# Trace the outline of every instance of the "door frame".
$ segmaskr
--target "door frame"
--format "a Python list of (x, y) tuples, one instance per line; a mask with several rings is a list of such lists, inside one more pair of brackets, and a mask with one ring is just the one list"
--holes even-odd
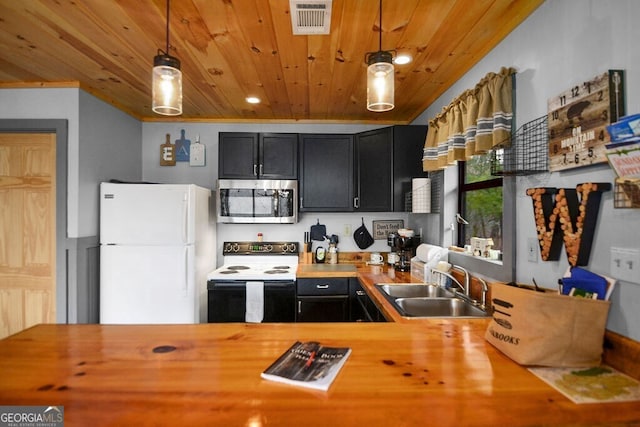
[(56, 229), (56, 323), (68, 323), (69, 318), (67, 256), (68, 237), (67, 232), (67, 198), (68, 186), (67, 181), (68, 159), (68, 121), (64, 119), (0, 119), (0, 132), (5, 133), (55, 133), (56, 141)]

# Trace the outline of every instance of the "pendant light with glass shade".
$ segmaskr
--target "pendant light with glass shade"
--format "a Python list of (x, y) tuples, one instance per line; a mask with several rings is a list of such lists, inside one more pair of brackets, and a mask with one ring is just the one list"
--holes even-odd
[(379, 5), (380, 12), (379, 39), (379, 51), (375, 52), (370, 52), (365, 55), (365, 60), (368, 65), (367, 72), (367, 109), (376, 112), (383, 112), (388, 111), (394, 108), (394, 75), (393, 56), (391, 51), (382, 51), (382, 0), (380, 0)]
[(154, 58), (154, 65), (152, 73), (152, 110), (157, 114), (173, 116), (182, 114), (182, 74), (180, 68), (180, 62), (178, 58), (169, 55), (169, 22), (170, 0), (167, 0), (166, 27), (166, 52), (158, 48), (158, 53)]

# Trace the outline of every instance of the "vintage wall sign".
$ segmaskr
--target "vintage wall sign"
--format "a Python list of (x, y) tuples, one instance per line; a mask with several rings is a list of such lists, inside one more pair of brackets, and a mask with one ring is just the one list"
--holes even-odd
[(548, 100), (549, 158), (549, 170), (553, 172), (577, 167), (606, 162), (605, 147), (610, 141), (606, 126), (618, 120), (618, 118), (625, 115), (624, 98), (624, 70), (609, 70), (609, 71), (575, 86)]
[(387, 239), (388, 233), (397, 233), (398, 229), (404, 228), (404, 220), (379, 220), (377, 221), (373, 221), (373, 236), (374, 240), (382, 240)]
[(577, 185), (576, 189), (534, 188), (527, 189), (526, 194), (532, 198), (536, 228), (540, 248), (541, 260), (550, 261), (559, 259), (562, 242), (565, 246), (568, 261), (571, 266), (586, 266), (588, 263), (600, 206), (601, 197), (603, 192), (611, 190), (611, 183), (585, 183)]

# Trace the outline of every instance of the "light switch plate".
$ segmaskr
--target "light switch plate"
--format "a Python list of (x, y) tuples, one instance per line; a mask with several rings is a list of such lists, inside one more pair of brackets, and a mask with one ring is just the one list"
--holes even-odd
[(640, 249), (634, 249), (611, 247), (611, 257), (610, 272), (611, 276), (619, 280), (640, 284)]
[(538, 239), (536, 238), (528, 238), (527, 243), (527, 254), (528, 258), (527, 258), (529, 262), (537, 262), (538, 256)]

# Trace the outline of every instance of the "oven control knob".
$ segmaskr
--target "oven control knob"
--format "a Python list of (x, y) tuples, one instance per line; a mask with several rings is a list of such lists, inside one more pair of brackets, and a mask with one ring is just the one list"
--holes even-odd
[(264, 246), (264, 251), (267, 252), (271, 252), (273, 250), (273, 246), (271, 245), (268, 245)]
[(232, 248), (233, 252), (238, 252), (239, 250), (239, 245), (236, 243), (234, 243)]
[(227, 243), (224, 247), (224, 252), (230, 252), (232, 249), (232, 245), (231, 243)]

